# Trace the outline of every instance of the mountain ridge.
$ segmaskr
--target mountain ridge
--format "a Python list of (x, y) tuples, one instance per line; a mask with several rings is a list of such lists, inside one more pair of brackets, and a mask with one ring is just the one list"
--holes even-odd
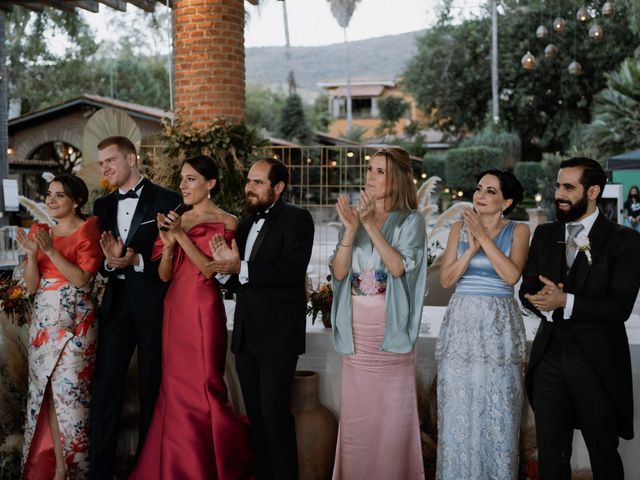
[[(425, 30), (401, 34), (384, 36), (349, 42), (349, 66), (352, 79), (394, 80), (406, 69), (406, 63), (417, 53), (416, 38), (424, 33)], [(316, 83), (346, 79), (346, 72), (344, 43), (321, 46), (309, 46), (291, 47), (291, 60), (298, 88), (304, 91), (306, 96), (313, 96), (324, 92)], [(260, 84), (273, 88), (287, 89), (287, 76), (289, 69), (286, 57), (286, 46), (250, 47), (246, 49), (246, 83)]]

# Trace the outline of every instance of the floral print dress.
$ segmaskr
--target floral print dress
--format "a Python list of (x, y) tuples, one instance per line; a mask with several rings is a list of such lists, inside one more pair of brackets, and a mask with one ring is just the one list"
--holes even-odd
[[(97, 326), (91, 294), (91, 282), (80, 289), (69, 283), (45, 254), (39, 250), (37, 258), (41, 281), (35, 297), (33, 317), (29, 329), (29, 384), (23, 453), (23, 478), (52, 478), (55, 470), (55, 461), (48, 418), (48, 403), (45, 398), (45, 390), (50, 384), (69, 479), (86, 478), (89, 464), (88, 453), (89, 410), (96, 350)], [(83, 270), (96, 274), (103, 258), (99, 244), (99, 228), (97, 218), (91, 217), (83, 223), (75, 233), (67, 236), (57, 236), (53, 238), (54, 248), (68, 260)], [(38, 224), (32, 227), (30, 233), (31, 238), (40, 230), (49, 230), (49, 226)]]

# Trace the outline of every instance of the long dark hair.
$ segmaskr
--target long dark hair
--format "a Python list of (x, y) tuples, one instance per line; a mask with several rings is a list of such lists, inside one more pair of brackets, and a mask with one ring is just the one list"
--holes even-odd
[(49, 183), (49, 185), (54, 182), (58, 182), (62, 185), (64, 192), (71, 200), (77, 204), (77, 206), (74, 212), (78, 217), (84, 220), (88, 217), (81, 211), (83, 206), (86, 204), (89, 194), (87, 185), (80, 177), (66, 173), (62, 173), (55, 176)]
[(640, 201), (640, 189), (638, 188), (639, 187), (635, 185), (631, 187), (630, 187), (627, 198), (627, 201), (630, 202), (632, 198), (631, 192), (635, 189), (636, 193), (636, 201)]

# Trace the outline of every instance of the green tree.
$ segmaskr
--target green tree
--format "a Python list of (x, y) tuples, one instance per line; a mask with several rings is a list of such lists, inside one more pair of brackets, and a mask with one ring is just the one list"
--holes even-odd
[[(83, 66), (86, 59), (95, 53), (98, 47), (88, 25), (78, 13), (68, 13), (47, 7), (41, 12), (35, 12), (20, 8), (14, 8), (5, 18), (5, 28), (9, 103), (19, 102), (22, 114), (36, 110), (68, 98), (75, 89), (90, 85), (90, 78)], [(56, 47), (65, 46), (60, 52)]]
[(608, 87), (597, 95), (593, 107), (593, 121), (584, 128), (585, 141), (597, 148), (600, 156), (609, 156), (640, 148), (640, 61), (631, 59), (624, 62), (618, 70), (608, 75)]
[[(539, 160), (542, 152), (565, 151), (569, 148), (571, 132), (576, 124), (588, 122), (594, 94), (606, 85), (606, 72), (614, 69), (637, 48), (639, 37), (629, 25), (629, 8), (616, 2), (617, 12), (612, 18), (599, 17), (598, 22), (605, 31), (604, 40), (595, 44), (588, 36), (589, 26), (575, 21), (575, 3), (571, 0), (557, 0), (553, 13), (568, 19), (563, 34), (554, 33), (549, 24), (550, 13), (548, 3), (530, 2), (523, 6), (518, 0), (503, 0), (503, 11), (499, 20), (500, 109), (502, 122), (507, 130), (518, 133), (522, 141), (524, 160)], [(423, 111), (434, 113), (431, 125), (452, 133), (457, 137), (482, 128), (490, 105), (490, 17), (484, 16), (454, 25), (450, 22), (439, 23), (418, 40), (418, 53), (409, 64), (405, 76), (406, 85)], [(545, 18), (551, 35), (543, 42), (535, 38), (535, 19)], [(530, 48), (538, 63), (533, 71), (525, 71), (520, 64), (521, 56)], [(584, 68), (580, 78), (568, 75), (567, 66), (576, 57)], [(555, 60), (544, 59), (543, 50), (549, 41), (557, 45), (559, 52)], [(598, 11), (605, 0), (596, 0), (590, 3)]]
[(274, 91), (270, 89), (259, 85), (249, 84), (246, 89), (245, 121), (249, 127), (259, 130), (263, 129), (270, 134), (277, 134), (279, 131), (279, 124), (281, 112), (284, 106), (286, 98), (282, 91)]
[(296, 94), (290, 94), (287, 98), (281, 111), (280, 130), (280, 134), (284, 139), (292, 140), (304, 145), (308, 144), (311, 140), (312, 134), (305, 115), (301, 98)]
[(381, 121), (374, 131), (378, 135), (395, 135), (396, 131), (396, 124), (408, 110), (410, 106), (408, 102), (399, 96), (387, 96), (379, 98), (378, 103), (379, 114)]

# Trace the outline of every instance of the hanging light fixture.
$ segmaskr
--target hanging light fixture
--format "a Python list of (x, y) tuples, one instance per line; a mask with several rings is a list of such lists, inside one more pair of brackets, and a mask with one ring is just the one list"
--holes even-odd
[(553, 30), (559, 33), (563, 32), (565, 27), (565, 20), (561, 17), (557, 17), (553, 22)]
[(596, 41), (600, 41), (602, 40), (604, 36), (604, 32), (602, 28), (597, 24), (593, 24), (589, 30), (589, 37)]
[(534, 56), (532, 55), (530, 51), (529, 51), (522, 57), (521, 62), (522, 67), (526, 70), (531, 70), (535, 68), (536, 61)]
[(586, 7), (585, 6), (581, 6), (578, 10), (576, 14), (576, 18), (581, 22), (585, 22), (589, 21), (591, 17), (590, 16)]
[(582, 67), (581, 65), (578, 61), (574, 60), (569, 64), (568, 69), (569, 73), (573, 76), (577, 77), (581, 75), (582, 73)]
[(545, 26), (541, 24), (537, 29), (536, 32), (536, 36), (537, 38), (542, 40), (547, 38), (549, 34), (548, 30)]
[(602, 14), (605, 16), (612, 16), (614, 13), (614, 9), (613, 4), (609, 1), (607, 1), (603, 4), (602, 9)]
[(549, 59), (553, 59), (557, 56), (558, 50), (558, 48), (552, 43), (551, 43), (546, 46), (544, 53), (545, 58)]

